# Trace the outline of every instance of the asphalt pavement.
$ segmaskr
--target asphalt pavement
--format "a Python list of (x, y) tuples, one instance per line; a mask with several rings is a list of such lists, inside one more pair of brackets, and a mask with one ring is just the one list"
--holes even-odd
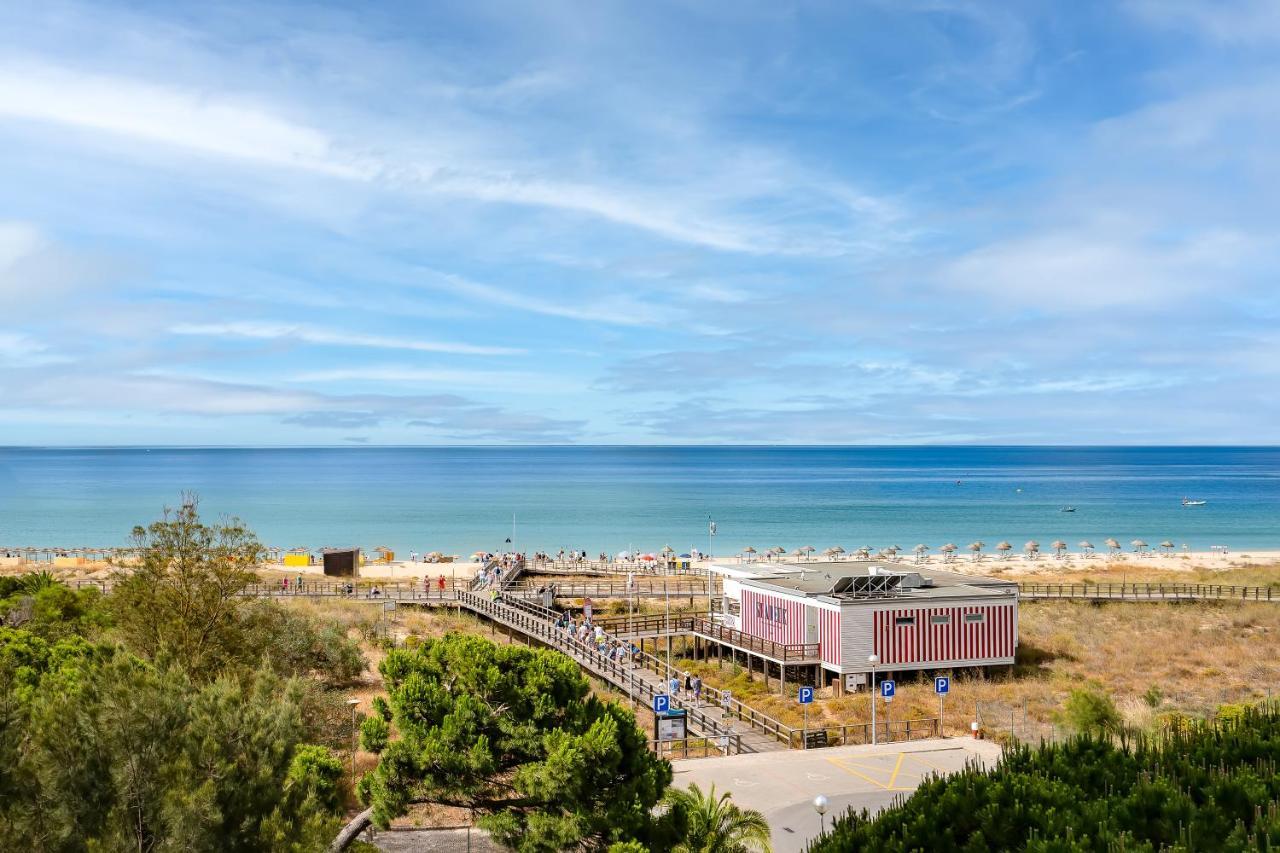
[[(960, 738), (949, 738), (874, 746), (852, 746), (697, 759), (675, 762), (675, 784), (685, 786), (695, 782), (705, 791), (714, 783), (717, 792), (730, 791), (737, 805), (762, 811), (771, 826), (775, 853), (797, 853), (820, 832), (820, 826), (851, 808), (879, 811), (900, 797), (908, 796), (928, 775), (953, 773), (972, 761), (991, 767), (1001, 754), (996, 743)], [(812, 802), (819, 794), (829, 799), (825, 819), (816, 813)]]

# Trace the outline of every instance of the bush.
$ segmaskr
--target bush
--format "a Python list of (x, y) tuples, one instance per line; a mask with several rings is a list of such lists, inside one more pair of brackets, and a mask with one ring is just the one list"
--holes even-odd
[(1100, 735), (1119, 731), (1121, 719), (1120, 715), (1113, 701), (1106, 695), (1085, 689), (1077, 688), (1072, 690), (1065, 704), (1063, 716), (1066, 722), (1079, 732)]
[[(970, 767), (948, 777), (926, 780), (911, 798), (871, 819), (867, 813), (850, 812), (834, 821), (831, 832), (810, 844), (809, 852), (941, 850), (1222, 850), (1273, 849), (1280, 834), (1280, 775), (1273, 770), (1280, 759), (1280, 705), (1245, 707), (1230, 721), (1192, 722), (1154, 737), (1136, 737), (1130, 746), (1119, 746), (1109, 737), (1088, 733), (1061, 744), (1011, 748), (994, 771)], [(1098, 702), (1081, 703), (1097, 712)]]

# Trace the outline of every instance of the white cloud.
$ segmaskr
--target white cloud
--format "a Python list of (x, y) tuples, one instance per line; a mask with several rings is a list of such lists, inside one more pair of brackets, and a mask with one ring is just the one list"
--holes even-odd
[(0, 66), (0, 116), (24, 120), (49, 122), (127, 136), (217, 156), (308, 170), (345, 178), (371, 178), (369, 167), (338, 159), (327, 136), (318, 130), (283, 119), (269, 110), (205, 91), (158, 85), (125, 78), (76, 72), (50, 65), (30, 63), (8, 63)]
[(944, 266), (937, 279), (944, 287), (988, 296), (998, 305), (1054, 311), (1089, 311), (1101, 308), (1138, 307), (1166, 308), (1170, 302), (1201, 292), (1220, 289), (1223, 279), (1236, 280), (1258, 249), (1255, 239), (1228, 231), (1191, 236), (1178, 242), (1138, 234), (1123, 234), (1104, 225), (1056, 230), (993, 243), (971, 252)]
[(169, 329), (171, 334), (182, 335), (268, 340), (322, 345), (476, 355), (508, 355), (524, 353), (523, 349), (460, 343), (431, 341), (355, 333), (304, 325), (240, 321), (238, 322), (195, 324), (189, 323), (177, 324)]

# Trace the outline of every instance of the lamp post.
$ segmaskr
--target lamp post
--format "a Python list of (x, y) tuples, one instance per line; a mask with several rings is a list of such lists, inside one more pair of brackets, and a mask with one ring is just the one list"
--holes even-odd
[(356, 727), (356, 710), (360, 700), (355, 698), (346, 700), (351, 709), (352, 748), (351, 759), (351, 779), (354, 784), (356, 773), (357, 730)]
[(877, 745), (876, 718), (876, 705), (875, 701), (876, 683), (876, 667), (879, 662), (879, 658), (877, 654), (873, 653), (867, 657), (871, 670), (870, 681), (871, 721), (871, 741), (872, 745)]
[(825, 834), (825, 815), (828, 805), (828, 801), (826, 797), (820, 794), (814, 798), (813, 803), (814, 810), (819, 814), (820, 820), (820, 830), (821, 834)]

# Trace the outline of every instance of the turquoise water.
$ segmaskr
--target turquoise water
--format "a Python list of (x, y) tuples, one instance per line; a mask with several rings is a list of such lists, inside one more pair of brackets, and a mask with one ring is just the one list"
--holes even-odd
[[(828, 447), (566, 447), (492, 448), (179, 449), (0, 449), (0, 547), (125, 545), (132, 526), (153, 520), (184, 491), (196, 491), (206, 515), (235, 514), (247, 521), (265, 543), (282, 547), (350, 544), (457, 553), (502, 547), (515, 519), (515, 542), (521, 549), (654, 550), (668, 543), (679, 550), (707, 547), (707, 517), (717, 521), (716, 554), (735, 552), (743, 547), (846, 547), (985, 542), (1065, 541), (1142, 538), (1153, 544), (1167, 538), (1200, 551), (1221, 543), (1236, 548), (1280, 548), (1280, 448)], [(1183, 495), (1208, 500), (1203, 508), (1180, 507)]]

